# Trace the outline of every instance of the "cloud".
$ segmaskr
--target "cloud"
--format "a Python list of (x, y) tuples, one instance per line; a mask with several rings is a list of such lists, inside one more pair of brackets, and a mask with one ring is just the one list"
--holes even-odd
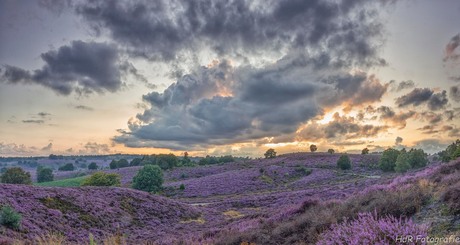
[(460, 34), (458, 34), (451, 38), (451, 39), (445, 48), (445, 56), (444, 61), (451, 60), (456, 60), (460, 58), (460, 55), (456, 54), (455, 51), (460, 45)]
[(38, 124), (43, 124), (44, 122), (44, 120), (35, 120), (29, 119), (31, 120), (22, 120), (23, 123)]
[(421, 133), (426, 134), (434, 134), (439, 132), (439, 130), (437, 130), (435, 126), (431, 125), (427, 125), (421, 128), (416, 129), (424, 132)]
[(80, 154), (97, 154), (95, 155), (103, 154), (107, 154), (111, 152), (110, 147), (106, 144), (99, 144), (95, 142), (88, 142), (84, 145), (84, 149), (79, 151)]
[(459, 102), (460, 102), (460, 86), (454, 86), (450, 87), (450, 94), (449, 92), (450, 98), (452, 98), (454, 101)]
[(68, 95), (73, 92), (81, 94), (112, 92), (118, 91), (122, 86), (121, 76), (125, 73), (129, 73), (126, 64), (121, 61), (116, 47), (105, 43), (101, 43), (77, 41), (73, 41), (70, 46), (63, 46), (56, 50), (41, 54), (41, 58), (46, 64), (40, 69), (29, 71), (14, 66), (4, 65), (0, 75), (0, 81), (15, 84), (37, 84), (49, 88), (62, 95)]
[(48, 145), (42, 148), (41, 147), (41, 151), (45, 151), (46, 152), (51, 151), (53, 145), (54, 144), (50, 143)]
[(38, 113), (37, 114), (37, 115), (43, 118), (45, 118), (49, 116), (51, 116), (51, 114), (46, 112), (40, 112)]
[(401, 82), (397, 84), (397, 82), (393, 80), (389, 82), (389, 85), (392, 87), (391, 90), (392, 91), (398, 92), (403, 90), (413, 88), (415, 87), (415, 83), (412, 80), (402, 81)]
[(0, 142), (0, 155), (5, 156), (15, 156), (32, 155), (35, 153), (35, 149), (24, 145), (23, 144), (9, 143)]
[(239, 57), (248, 55), (257, 56), (261, 54), (279, 54), (281, 50), (301, 50), (306, 51), (307, 47), (314, 47), (321, 60), (333, 63), (338, 66), (358, 64), (385, 64), (384, 60), (375, 57), (379, 46), (371, 40), (381, 36), (382, 25), (376, 18), (378, 13), (376, 10), (382, 1), (373, 3), (361, 0), (330, 2), (318, 1), (248, 1), (238, 0), (230, 2), (222, 0), (217, 1), (197, 0), (172, 2), (165, 0), (161, 1), (138, 1), (134, 3), (127, 1), (82, 1), (75, 4), (74, 11), (88, 22), (96, 33), (106, 33), (117, 42), (125, 47), (130, 54), (154, 60), (171, 61), (185, 57), (191, 52), (206, 50), (220, 57), (224, 56)]
[(430, 111), (426, 112), (422, 112), (417, 114), (417, 115), (422, 121), (426, 121), (430, 123), (431, 124), (437, 124), (442, 121), (442, 114), (438, 114)]
[(433, 93), (432, 89), (426, 88), (416, 88), (411, 91), (411, 92), (396, 99), (396, 104), (400, 107), (404, 107), (410, 105), (418, 106), (419, 105), (428, 101), (431, 97)]
[(444, 89), (442, 92), (436, 93), (432, 90), (428, 88), (414, 88), (411, 92), (396, 99), (396, 104), (400, 107), (405, 107), (410, 105), (417, 106), (424, 104), (426, 104), (430, 110), (438, 110), (442, 109), (447, 105), (448, 101), (447, 97), (447, 93)]
[(400, 129), (401, 129), (405, 128), (407, 124), (407, 120), (416, 116), (416, 112), (411, 110), (404, 112), (402, 112), (396, 113), (393, 108), (386, 106), (381, 106), (377, 108), (371, 107), (373, 106), (368, 106), (365, 111), (367, 113), (372, 115), (373, 114), (377, 114), (379, 115), (379, 119), (388, 123), (390, 123), (396, 126)]
[(403, 138), (398, 136), (397, 136), (395, 140), (395, 145), (401, 145), (402, 141), (403, 143)]
[(437, 139), (422, 139), (424, 140), (416, 141), (415, 144), (411, 147), (415, 148), (419, 148), (422, 149), (426, 152), (430, 154), (438, 152), (444, 150), (448, 145), (448, 143), (445, 143)]
[(77, 105), (75, 106), (74, 107), (74, 108), (80, 110), (92, 111), (95, 109), (93, 108), (88, 106), (82, 105)]

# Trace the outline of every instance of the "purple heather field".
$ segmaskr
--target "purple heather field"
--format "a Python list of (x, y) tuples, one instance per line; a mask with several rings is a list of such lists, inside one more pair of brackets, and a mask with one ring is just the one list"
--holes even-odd
[[(164, 172), (164, 191), (159, 195), (130, 189), (132, 179), (141, 167), (130, 167), (103, 171), (121, 174), (122, 187), (86, 187), (66, 188), (0, 184), (0, 206), (8, 204), (23, 216), (20, 230), (4, 229), (0, 230), (0, 244), (12, 244), (17, 240), (33, 242), (36, 237), (57, 232), (64, 235), (68, 244), (88, 244), (90, 232), (98, 242), (121, 232), (128, 244), (141, 244), (151, 242), (155, 244), (253, 244), (357, 244), (370, 237), (379, 244), (400, 244), (380, 234), (422, 235), (433, 234), (458, 234), (459, 214), (455, 194), (448, 194), (450, 190), (458, 194), (460, 179), (460, 160), (449, 163), (430, 162), (428, 166), (402, 174), (382, 172), (377, 166), (380, 154), (350, 155), (352, 170), (340, 170), (336, 164), (339, 154), (314, 153), (292, 153), (269, 159), (241, 160), (225, 164), (175, 168)], [(304, 227), (302, 222), (315, 223), (318, 218), (329, 222), (315, 228), (317, 236), (312, 240), (305, 236), (300, 238), (291, 234)], [(415, 210), (405, 213), (405, 197), (413, 193), (417, 195), (430, 195), (431, 199), (422, 205), (410, 204)], [(329, 221), (330, 217), (324, 214), (328, 209), (337, 212), (336, 216), (348, 212), (346, 218), (338, 217)], [(441, 207), (445, 215), (436, 219), (432, 218), (435, 207)], [(379, 204), (379, 202), (389, 202), (396, 196), (393, 204)], [(345, 233), (348, 240), (338, 242)], [(443, 227), (458, 227), (443, 231)], [(58, 173), (59, 178), (65, 178), (64, 174)], [(397, 211), (389, 209), (394, 204)], [(308, 221), (301, 221), (308, 216)], [(266, 239), (273, 242), (262, 242)]]

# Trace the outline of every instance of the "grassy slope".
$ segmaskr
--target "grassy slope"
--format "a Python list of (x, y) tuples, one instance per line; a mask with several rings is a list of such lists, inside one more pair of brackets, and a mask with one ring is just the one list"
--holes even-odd
[(81, 185), (81, 183), (89, 176), (84, 176), (80, 177), (66, 179), (53, 181), (49, 182), (35, 183), (36, 186), (49, 187), (77, 187)]

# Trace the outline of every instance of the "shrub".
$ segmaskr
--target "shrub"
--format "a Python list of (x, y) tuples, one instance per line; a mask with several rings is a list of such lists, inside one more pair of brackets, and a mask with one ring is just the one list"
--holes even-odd
[(1, 183), (16, 184), (25, 184), (29, 185), (32, 184), (31, 176), (30, 173), (24, 171), (22, 168), (18, 167), (14, 167), (7, 169), (1, 176)]
[(179, 188), (179, 189), (183, 191), (184, 189), (185, 191), (185, 185), (183, 184), (181, 184)]
[(163, 175), (162, 171), (160, 167), (156, 165), (145, 165), (137, 174), (133, 179), (133, 182), (132, 187), (135, 189), (141, 190), (149, 192), (157, 192), (160, 190), (163, 183)]
[(328, 151), (327, 152), (331, 154), (333, 154), (335, 152), (334, 149), (328, 149)]
[(398, 150), (392, 148), (388, 148), (388, 149), (384, 151), (379, 161), (379, 168), (386, 172), (390, 171), (394, 171), (394, 170), (396, 163), (397, 158), (400, 153)]
[(110, 169), (115, 169), (122, 168), (130, 166), (129, 162), (125, 159), (119, 159), (121, 160), (116, 161), (118, 160), (112, 160), (110, 164), (109, 165)]
[(156, 165), (157, 165), (162, 169), (164, 170), (171, 169), (178, 166), (179, 164), (179, 159), (173, 154), (159, 154), (156, 158)]
[(276, 156), (276, 151), (273, 149), (271, 148), (267, 150), (265, 154), (264, 153), (265, 158), (275, 158)]
[(398, 155), (395, 165), (395, 171), (402, 173), (405, 172), (411, 168), (411, 166), (409, 160), (409, 154), (405, 152), (403, 152)]
[(96, 172), (89, 177), (84, 180), (81, 185), (84, 186), (119, 186), (121, 185), (120, 178), (121, 178), (119, 174), (112, 174), (101, 172)]
[(402, 151), (401, 152), (398, 156), (395, 165), (395, 170), (398, 172), (406, 172), (408, 169), (415, 168), (425, 167), (428, 161), (426, 155), (422, 149), (412, 149), (408, 152)]
[(131, 160), (130, 165), (131, 166), (139, 166), (141, 164), (142, 160), (141, 158), (135, 158)]
[(351, 169), (351, 161), (349, 157), (347, 156), (349, 155), (344, 154), (342, 155), (341, 155), (337, 162), (337, 166), (341, 169), (344, 170)]
[(411, 236), (414, 237), (427, 237), (427, 228), (423, 226), (418, 226), (409, 219), (396, 218), (392, 216), (388, 216), (378, 219), (377, 216), (377, 212), (373, 213), (362, 213), (358, 214), (358, 218), (350, 222), (344, 222), (340, 224), (333, 224), (329, 230), (321, 234), (317, 244), (363, 244), (364, 241), (367, 244), (400, 244), (399, 238)]
[(94, 162), (92, 162), (88, 165), (88, 169), (90, 170), (94, 170), (98, 169), (98, 165)]
[(58, 168), (59, 171), (71, 171), (75, 170), (75, 168), (73, 164), (71, 163), (67, 163), (69, 164), (66, 164)]
[(4, 206), (0, 211), (0, 224), (5, 226), (9, 228), (18, 230), (20, 228), (21, 220), (22, 218), (20, 214), (15, 211), (12, 207), (8, 206)]
[(53, 170), (49, 168), (47, 168), (39, 167), (37, 170), (37, 181), (38, 183), (45, 182), (49, 182), (54, 180)]
[(294, 170), (304, 176), (307, 176), (311, 174), (312, 172), (312, 170), (304, 167), (302, 166), (300, 167), (298, 167)]
[(313, 144), (311, 145), (310, 146), (310, 150), (311, 152), (315, 152), (317, 150), (317, 146)]
[(363, 149), (361, 154), (363, 154), (364, 155), (369, 153), (369, 149), (367, 147)]

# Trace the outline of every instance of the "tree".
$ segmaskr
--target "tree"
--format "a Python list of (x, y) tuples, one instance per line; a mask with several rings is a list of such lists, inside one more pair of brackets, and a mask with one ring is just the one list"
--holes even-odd
[(317, 151), (317, 146), (313, 144), (311, 145), (310, 146), (310, 151), (313, 152)]
[(53, 170), (49, 168), (38, 167), (37, 170), (37, 182), (41, 183), (42, 182), (46, 182), (53, 181), (54, 179)]
[(327, 152), (331, 154), (333, 154), (335, 152), (334, 149), (328, 149), (328, 151)]
[(401, 151), (397, 158), (395, 166), (395, 171), (400, 172), (405, 172), (410, 169), (413, 168), (418, 168), (426, 166), (428, 160), (425, 153), (422, 149), (412, 149), (408, 152), (404, 151)]
[(24, 184), (31, 185), (32, 183), (31, 177), (30, 173), (24, 171), (22, 168), (18, 167), (14, 167), (7, 169), (1, 176), (1, 183), (16, 184)]
[(394, 168), (396, 172), (400, 172), (401, 173), (405, 172), (411, 168), (410, 162), (409, 159), (409, 153), (403, 152), (401, 152), (398, 156), (395, 164), (395, 168)]
[(72, 163), (69, 163), (65, 164), (65, 165), (58, 168), (59, 171), (71, 171), (75, 170), (75, 168), (73, 164)]
[(337, 162), (337, 166), (341, 169), (344, 170), (351, 169), (351, 161), (347, 154), (342, 154), (338, 160)]
[(141, 164), (142, 160), (142, 158), (136, 158), (132, 159), (129, 165), (132, 166), (139, 166)]
[(90, 170), (94, 170), (98, 169), (98, 165), (94, 162), (92, 162), (88, 165), (88, 169)]
[(101, 172), (96, 172), (89, 177), (84, 180), (81, 185), (84, 186), (120, 186), (121, 184), (121, 180), (120, 182), (121, 176), (118, 174), (112, 173), (112, 174)]
[(164, 170), (171, 169), (178, 166), (179, 165), (179, 161), (177, 157), (173, 154), (159, 154), (156, 158), (156, 165), (157, 165), (162, 169)]
[(129, 162), (125, 159), (120, 159), (117, 163), (117, 168), (120, 168), (129, 167)]
[(145, 165), (136, 175), (133, 179), (132, 188), (140, 190), (150, 192), (157, 192), (160, 190), (163, 183), (163, 174), (161, 168), (157, 165)]
[(391, 148), (387, 148), (383, 153), (379, 161), (379, 168), (386, 172), (390, 171), (394, 171), (396, 164), (397, 157), (398, 157), (400, 153), (398, 150)]
[(110, 169), (117, 169), (118, 167), (118, 161), (116, 160), (112, 160), (109, 165)]
[(367, 147), (363, 149), (361, 154), (363, 154), (364, 155), (369, 153), (369, 149)]
[(264, 155), (266, 159), (267, 157), (267, 159), (270, 158), (275, 158), (276, 156), (276, 151), (274, 149), (270, 148), (271, 149), (268, 149)]

